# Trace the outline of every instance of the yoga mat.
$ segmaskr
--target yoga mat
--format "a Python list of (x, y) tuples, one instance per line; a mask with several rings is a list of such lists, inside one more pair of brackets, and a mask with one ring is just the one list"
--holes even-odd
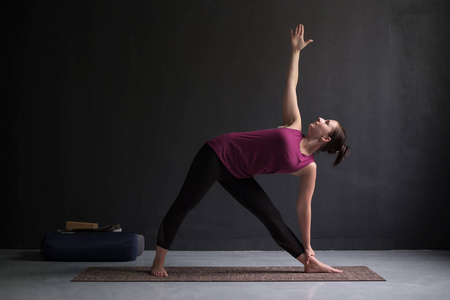
[(261, 282), (266, 281), (270, 282), (293, 281), (384, 281), (386, 280), (366, 266), (342, 266), (337, 268), (343, 270), (343, 273), (304, 273), (303, 267), (166, 267), (169, 277), (157, 277), (150, 274), (151, 267), (90, 267), (71, 280), (74, 282)]

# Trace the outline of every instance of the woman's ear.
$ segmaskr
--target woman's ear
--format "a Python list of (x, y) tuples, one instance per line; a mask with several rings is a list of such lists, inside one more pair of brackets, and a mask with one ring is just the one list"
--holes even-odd
[(321, 139), (322, 141), (327, 143), (332, 140), (331, 139), (329, 136), (323, 136)]

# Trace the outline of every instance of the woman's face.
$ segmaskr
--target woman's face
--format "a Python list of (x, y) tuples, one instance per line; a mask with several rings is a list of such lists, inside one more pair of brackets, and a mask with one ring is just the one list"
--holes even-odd
[(310, 134), (314, 137), (320, 138), (323, 137), (329, 137), (330, 133), (339, 126), (338, 122), (334, 120), (326, 120), (320, 117), (317, 120), (309, 125), (309, 134)]

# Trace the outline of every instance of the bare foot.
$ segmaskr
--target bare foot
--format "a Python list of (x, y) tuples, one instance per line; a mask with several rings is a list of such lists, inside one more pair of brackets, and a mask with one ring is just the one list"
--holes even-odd
[(160, 277), (166, 277), (168, 276), (167, 272), (164, 268), (164, 264), (166, 253), (167, 255), (168, 250), (158, 246), (156, 246), (156, 251), (155, 256), (151, 270), (151, 275), (157, 276)]
[(168, 276), (167, 272), (163, 266), (163, 265), (156, 264), (154, 263), (151, 269), (151, 275), (153, 275), (159, 277), (166, 277)]
[(342, 273), (342, 270), (339, 270), (331, 267), (319, 261), (314, 257), (310, 257), (308, 262), (305, 266), (305, 272), (308, 273)]

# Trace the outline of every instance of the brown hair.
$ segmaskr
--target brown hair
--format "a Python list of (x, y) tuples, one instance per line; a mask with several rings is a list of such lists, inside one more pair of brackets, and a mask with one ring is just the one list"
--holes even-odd
[(337, 157), (332, 166), (336, 166), (340, 163), (349, 155), (349, 151), (350, 147), (345, 144), (346, 140), (346, 133), (343, 127), (339, 123), (339, 126), (330, 133), (329, 136), (331, 140), (321, 148), (318, 150), (332, 154), (338, 153)]

